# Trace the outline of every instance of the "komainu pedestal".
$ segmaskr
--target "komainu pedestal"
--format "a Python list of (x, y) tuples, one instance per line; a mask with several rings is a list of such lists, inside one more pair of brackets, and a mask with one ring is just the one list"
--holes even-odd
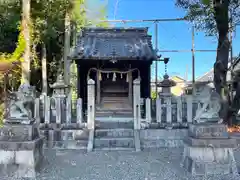
[(17, 178), (27, 177), (28, 178), (36, 178), (36, 169), (40, 164), (43, 157), (43, 142), (44, 138), (39, 136), (39, 132), (36, 123), (33, 124), (27, 124), (29, 125), (21, 124), (4, 124), (2, 128), (0, 128), (0, 166), (1, 174), (5, 174), (9, 176), (13, 176)]
[(230, 138), (227, 132), (227, 126), (222, 124), (210, 123), (204, 123), (194, 124), (189, 126), (189, 135), (184, 141), (185, 145), (184, 146), (184, 151), (182, 165), (185, 168), (193, 175), (204, 175), (225, 174), (238, 174), (237, 170), (236, 163), (233, 152), (233, 148), (237, 146), (236, 140)]
[(34, 93), (34, 88), (27, 83), (20, 86), (17, 92), (13, 93), (8, 109), (7, 114), (4, 120), (4, 125), (0, 129), (0, 166), (1, 174), (3, 173), (9, 176), (13, 176), (17, 179), (22, 178), (36, 178), (36, 169), (39, 165), (43, 157), (43, 140), (44, 138), (39, 135), (38, 125), (36, 123), (33, 117)]

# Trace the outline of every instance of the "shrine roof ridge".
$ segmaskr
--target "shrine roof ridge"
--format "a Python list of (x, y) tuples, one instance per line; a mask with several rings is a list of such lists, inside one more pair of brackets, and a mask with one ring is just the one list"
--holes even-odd
[(111, 36), (118, 37), (135, 36), (147, 37), (151, 37), (152, 36), (148, 34), (148, 28), (123, 28), (120, 27), (116, 28), (85, 28), (79, 33), (78, 34), (78, 38), (89, 36), (107, 37)]
[(128, 28), (122, 27), (105, 27), (107, 28), (99, 27), (87, 27), (83, 28), (83, 31), (94, 31), (92, 32), (96, 31), (94, 32), (101, 31), (121, 31), (125, 32), (127, 31), (131, 32), (142, 31), (146, 32), (148, 31), (148, 27), (126, 27)]

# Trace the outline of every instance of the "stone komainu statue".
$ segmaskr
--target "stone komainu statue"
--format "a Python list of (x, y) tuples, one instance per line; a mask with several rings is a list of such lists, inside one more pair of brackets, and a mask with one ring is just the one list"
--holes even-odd
[(12, 97), (10, 103), (10, 105), (8, 111), (9, 112), (6, 120), (4, 121), (10, 122), (14, 122), (25, 123), (27, 124), (33, 121), (33, 111), (35, 94), (35, 88), (25, 83), (20, 86), (17, 92), (12, 93)]
[(214, 91), (203, 91), (203, 93), (200, 93), (200, 95), (198, 99), (198, 108), (196, 112), (196, 116), (195, 116), (194, 120), (196, 123), (211, 122), (216, 122), (221, 123), (222, 121), (219, 117), (219, 112), (221, 108), (221, 101), (220, 97), (218, 93)]

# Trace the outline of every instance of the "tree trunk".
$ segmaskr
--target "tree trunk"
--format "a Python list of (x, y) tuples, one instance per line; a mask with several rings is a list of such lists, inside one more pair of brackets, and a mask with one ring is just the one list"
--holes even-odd
[(22, 83), (30, 83), (30, 68), (31, 62), (30, 64), (31, 58), (31, 50), (30, 33), (30, 1), (32, 0), (22, 0), (22, 24), (23, 32), (25, 43), (26, 44), (24, 53), (23, 58), (24, 58), (22, 64)]
[(228, 121), (229, 99), (229, 93), (227, 87), (226, 76), (228, 67), (228, 63), (229, 53), (230, 43), (226, 34), (225, 38), (221, 37), (219, 37), (218, 45), (218, 49), (216, 61), (214, 65), (214, 82), (216, 90), (219, 94), (221, 96), (222, 104), (221, 102), (222, 106), (219, 116), (226, 122)]
[(226, 78), (228, 67), (230, 43), (228, 36), (229, 26), (229, 21), (228, 12), (229, 2), (227, 1), (222, 2), (224, 3), (219, 3), (214, 7), (215, 13), (215, 18), (217, 26), (219, 38), (218, 41), (218, 45), (216, 61), (214, 65), (214, 83), (216, 90), (221, 97), (222, 107), (220, 112), (219, 113), (220, 117), (226, 122), (228, 121), (229, 109), (229, 102), (230, 102), (228, 89), (227, 87)]
[(47, 66), (46, 51), (46, 47), (44, 43), (43, 42), (42, 49), (42, 61), (41, 59), (42, 65), (42, 94), (47, 95)]
[(70, 38), (71, 28), (70, 24), (71, 26), (71, 21), (69, 12), (66, 12), (65, 19), (65, 30), (64, 47), (64, 79), (66, 84), (69, 84), (70, 82), (70, 63), (68, 59), (68, 57), (70, 50)]

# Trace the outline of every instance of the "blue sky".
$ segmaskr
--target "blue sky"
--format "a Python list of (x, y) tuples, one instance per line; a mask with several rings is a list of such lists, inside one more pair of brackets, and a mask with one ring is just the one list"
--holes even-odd
[[(108, 5), (107, 7), (108, 19), (114, 19), (114, 12), (116, 12), (116, 19), (148, 19), (171, 18), (176, 18), (183, 17), (185, 13), (182, 9), (175, 7), (175, 0), (119, 0), (117, 10), (115, 10), (117, 0), (108, 0)], [(158, 44), (159, 50), (178, 50), (182, 49), (184, 50), (191, 49), (191, 26), (189, 23), (181, 21), (182, 22), (163, 22), (159, 23), (158, 27)], [(164, 57), (170, 57), (170, 61), (168, 64), (168, 73), (171, 75), (178, 75), (186, 78), (186, 73), (187, 71), (189, 81), (191, 80), (192, 74), (192, 56), (191, 52), (173, 53), (165, 52), (160, 54)], [(214, 52), (196, 52), (195, 55), (195, 75), (196, 77), (200, 76), (208, 71), (212, 68), (215, 61), (216, 53)], [(209, 49), (211, 50), (216, 49), (216, 42), (217, 42), (215, 37), (206, 37), (203, 32), (196, 32), (195, 37), (195, 49)], [(149, 27), (149, 33), (153, 38), (153, 44), (155, 47), (154, 24), (152, 23), (129, 23), (125, 24), (119, 23), (121, 24), (115, 24), (115, 26), (129, 27)], [(237, 41), (239, 38), (237, 33), (234, 38), (233, 49), (234, 54), (239, 54), (239, 49), (236, 48), (240, 45)], [(159, 62), (159, 71), (158, 76), (162, 76), (164, 72), (164, 66), (162, 62)], [(153, 75), (155, 76), (155, 71), (153, 71)]]

